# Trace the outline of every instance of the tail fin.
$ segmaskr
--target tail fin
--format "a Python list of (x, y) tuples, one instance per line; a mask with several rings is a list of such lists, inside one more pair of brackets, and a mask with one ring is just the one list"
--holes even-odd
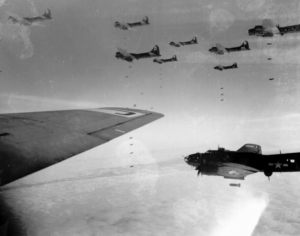
[(279, 24), (277, 24), (276, 27), (278, 30), (280, 35), (283, 36), (284, 34), (281, 30), (281, 28)]
[(177, 56), (175, 55), (171, 58), (175, 61), (177, 61)]
[(237, 63), (235, 61), (235, 64), (234, 62), (232, 66), (235, 68), (237, 68)]
[(145, 16), (142, 21), (143, 22), (146, 24), (149, 24), (149, 21), (147, 16)]
[(194, 43), (198, 43), (197, 40), (197, 38), (195, 37), (193, 37), (192, 42)]
[(46, 10), (43, 15), (45, 17), (49, 19), (52, 19), (51, 14), (51, 13), (50, 9), (46, 9)]
[(160, 51), (158, 46), (156, 44), (151, 51), (153, 53), (157, 55), (160, 55)]
[(240, 46), (243, 47), (244, 47), (248, 50), (250, 50), (248, 41), (244, 41), (242, 45)]

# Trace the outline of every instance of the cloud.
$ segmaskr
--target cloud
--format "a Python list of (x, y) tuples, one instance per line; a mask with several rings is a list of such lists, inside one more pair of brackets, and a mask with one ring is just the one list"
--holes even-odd
[(235, 0), (236, 3), (238, 7), (244, 11), (249, 12), (260, 9), (261, 8), (262, 8), (266, 1), (267, 0), (250, 0), (252, 1), (244, 0)]
[[(15, 24), (10, 21), (6, 21), (6, 23), (0, 23), (0, 35), (2, 39), (16, 45), (18, 45), (13, 48), (13, 50), (19, 55), (20, 59), (24, 59), (29, 58), (33, 56), (34, 48), (32, 43), (30, 39), (30, 34), (31, 32), (29, 27), (18, 24)], [(19, 17), (13, 14), (9, 13), (6, 14), (11, 15), (14, 17), (19, 18)]]
[(236, 199), (235, 202), (227, 204), (227, 207), (223, 206), (219, 211), (217, 215), (217, 222), (216, 226), (210, 235), (213, 236), (241, 235), (246, 236), (251, 236), (262, 214), (266, 208), (269, 202), (268, 198), (265, 196), (259, 197), (251, 196), (251, 192), (243, 192), (240, 194), (240, 198)]

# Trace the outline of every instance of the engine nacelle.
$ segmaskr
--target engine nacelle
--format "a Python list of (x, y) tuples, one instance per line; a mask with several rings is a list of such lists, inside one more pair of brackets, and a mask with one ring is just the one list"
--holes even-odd
[(216, 165), (204, 164), (203, 166), (202, 164), (200, 168), (201, 174), (208, 175), (217, 175), (218, 171), (218, 168), (220, 168)]
[(264, 174), (268, 177), (272, 176), (273, 172), (271, 171), (264, 171)]

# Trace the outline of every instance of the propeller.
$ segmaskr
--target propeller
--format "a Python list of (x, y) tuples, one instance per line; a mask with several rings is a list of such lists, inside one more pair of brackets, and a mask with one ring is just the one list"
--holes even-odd
[(201, 170), (200, 166), (197, 166), (195, 170), (198, 170), (197, 176), (199, 176), (201, 174), (202, 176), (201, 171)]

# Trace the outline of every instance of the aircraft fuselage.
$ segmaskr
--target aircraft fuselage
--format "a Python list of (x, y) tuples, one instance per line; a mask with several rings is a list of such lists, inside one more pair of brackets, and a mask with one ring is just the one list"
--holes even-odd
[(150, 52), (150, 53), (148, 52), (146, 53), (137, 53), (139, 54), (130, 53), (130, 56), (131, 54), (134, 58), (139, 59), (146, 58), (159, 57), (160, 55), (155, 54)]
[(295, 25), (283, 27), (277, 26), (278, 30), (279, 30), (281, 35), (289, 33), (296, 33), (300, 32), (300, 24), (296, 25)]
[(201, 174), (208, 175), (214, 175), (218, 176), (219, 168), (228, 165), (238, 168), (243, 168), (249, 171), (254, 173), (259, 172), (264, 172), (267, 177), (271, 176), (273, 172), (296, 172), (300, 171), (300, 153), (279, 154), (273, 155), (265, 155), (253, 153), (246, 152), (224, 151), (216, 150), (218, 151), (209, 151), (205, 153), (198, 153), (190, 155), (185, 158), (186, 163), (197, 168)]

